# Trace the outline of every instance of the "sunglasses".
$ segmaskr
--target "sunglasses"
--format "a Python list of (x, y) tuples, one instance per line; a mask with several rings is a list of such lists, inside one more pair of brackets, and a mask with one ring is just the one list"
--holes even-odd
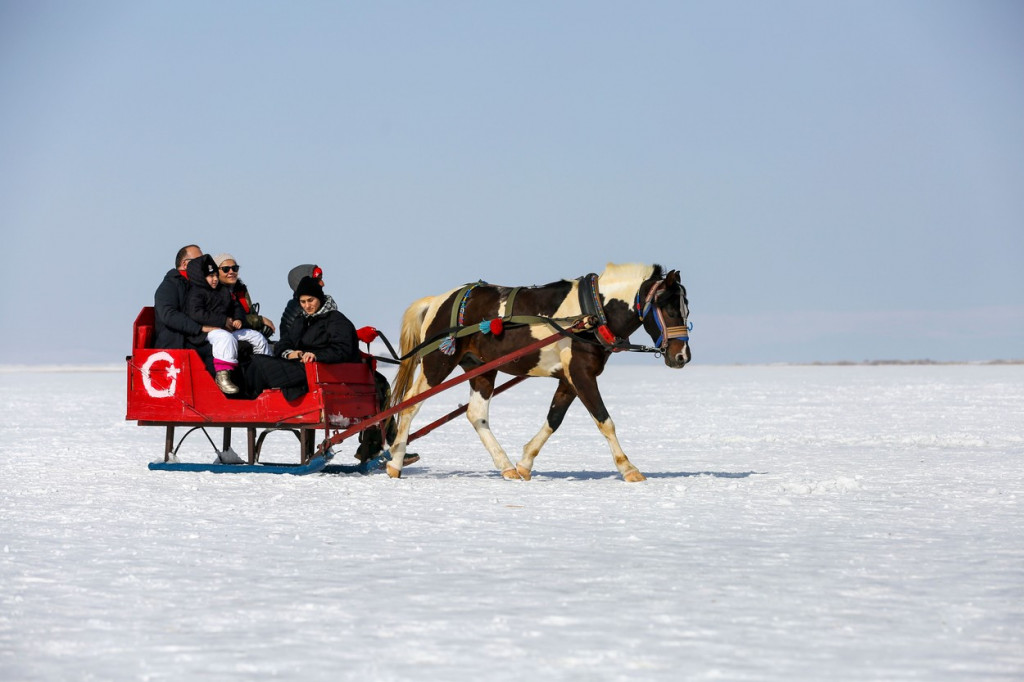
[(236, 264), (232, 266), (220, 266), (220, 270), (225, 274), (229, 272), (235, 272), (235, 273), (239, 272), (240, 266)]

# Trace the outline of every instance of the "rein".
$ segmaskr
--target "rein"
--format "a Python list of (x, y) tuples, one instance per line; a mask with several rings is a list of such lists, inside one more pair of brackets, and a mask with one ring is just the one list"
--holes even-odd
[[(627, 351), (659, 354), (663, 352), (662, 348), (633, 344), (617, 338), (615, 344), (609, 344), (597, 338), (591, 339), (578, 334), (590, 330), (591, 326), (586, 324), (590, 316), (581, 316), (559, 319), (542, 316), (518, 315), (507, 319), (497, 318), (472, 325), (461, 327), (456, 326), (439, 332), (415, 347), (400, 357), (384, 337), (383, 332), (378, 332), (393, 357), (371, 356), (378, 360), (392, 364), (397, 364), (414, 356), (424, 356), (438, 349), (445, 340), (452, 336), (458, 338), (476, 333), (501, 333), (496, 331), (497, 323), (502, 322), (502, 328), (515, 328), (537, 324), (544, 324), (552, 328), (557, 333), (581, 342), (600, 346), (614, 352)], [(568, 327), (559, 323), (567, 323)]]

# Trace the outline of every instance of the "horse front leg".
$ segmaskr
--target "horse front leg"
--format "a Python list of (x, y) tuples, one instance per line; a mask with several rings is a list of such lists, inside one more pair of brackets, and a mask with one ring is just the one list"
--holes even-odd
[(560, 426), (569, 407), (578, 394), (564, 378), (560, 380), (550, 406), (546, 421), (538, 433), (524, 446), (522, 458), (516, 465), (516, 469), (525, 480), (530, 480), (535, 458), (550, 437)]
[(489, 424), (489, 402), (493, 392), (493, 385), (496, 372), (489, 372), (469, 381), (472, 389), (466, 415), (476, 431), (482, 443), (491, 455), (495, 466), (505, 479), (518, 480), (522, 477), (492, 433)]
[(612, 452), (614, 463), (625, 481), (630, 482), (636, 482), (646, 480), (645, 476), (632, 464), (622, 449), (617, 438), (614, 424), (604, 404), (597, 386), (596, 377), (587, 376), (582, 378), (573, 377), (574, 384), (581, 401), (588, 410), (601, 433), (606, 439)]

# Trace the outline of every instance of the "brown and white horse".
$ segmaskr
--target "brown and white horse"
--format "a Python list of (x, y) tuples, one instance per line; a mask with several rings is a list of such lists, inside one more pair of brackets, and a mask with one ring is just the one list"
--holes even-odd
[[(544, 426), (524, 447), (521, 459), (514, 466), (490, 430), (487, 415), (498, 369), (470, 379), (471, 395), (466, 414), (505, 479), (530, 479), (536, 455), (561, 423), (569, 406), (578, 395), (611, 447), (616, 467), (626, 481), (641, 481), (646, 479), (621, 450), (612, 420), (599, 393), (597, 379), (615, 348), (626, 345), (630, 334), (643, 326), (655, 344), (654, 350), (661, 353), (667, 366), (679, 369), (691, 360), (687, 330), (688, 302), (677, 270), (665, 273), (660, 265), (609, 264), (593, 286), (584, 280), (563, 280), (542, 286), (515, 289), (481, 283), (415, 301), (404, 313), (401, 332), (402, 357), (431, 339), (442, 338), (447, 344), (424, 355), (413, 355), (402, 362), (393, 386), (393, 405), (440, 384), (458, 365), (468, 370), (550, 335), (554, 330), (549, 324), (516, 324), (516, 320), (534, 321), (537, 317), (552, 318), (564, 326), (596, 312), (599, 325), (586, 331), (570, 333), (538, 351), (502, 366), (499, 371), (514, 375), (554, 377), (558, 383)], [(420, 404), (401, 412), (387, 470), (393, 479), (400, 476), (412, 420)], [(485, 330), (497, 318), (504, 318), (500, 333), (475, 332), (461, 337), (450, 334), (452, 327), (468, 328), (483, 322)], [(511, 297), (513, 310), (505, 310)]]

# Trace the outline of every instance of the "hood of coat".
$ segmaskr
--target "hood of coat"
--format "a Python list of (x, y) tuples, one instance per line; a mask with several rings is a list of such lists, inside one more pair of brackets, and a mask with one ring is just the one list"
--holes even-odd
[(189, 262), (186, 270), (189, 282), (193, 285), (201, 288), (212, 289), (205, 278), (210, 274), (218, 273), (218, 269), (214, 260), (209, 254), (204, 255)]
[(290, 270), (287, 277), (289, 286), (294, 293), (300, 281), (305, 277), (312, 277), (318, 266), (314, 264), (303, 264), (295, 267)]

